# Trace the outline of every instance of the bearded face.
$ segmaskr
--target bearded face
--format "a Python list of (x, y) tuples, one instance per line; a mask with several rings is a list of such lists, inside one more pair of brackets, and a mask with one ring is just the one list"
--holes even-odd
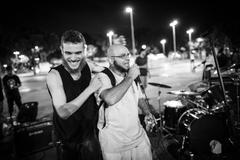
[(70, 74), (75, 74), (81, 72), (82, 68), (84, 67), (86, 63), (85, 59), (82, 59), (80, 63), (77, 68), (70, 67), (72, 66), (68, 64), (70, 63), (67, 61), (68, 60), (63, 59), (63, 64), (62, 62), (63, 65), (67, 70)]
[(63, 64), (67, 70), (71, 73), (76, 74), (74, 73), (79, 73), (82, 69), (86, 63), (85, 61), (84, 48), (84, 44), (82, 43), (63, 43), (61, 50), (63, 55)]
[(113, 62), (115, 68), (117, 68), (115, 69), (122, 73), (124, 73), (128, 72), (129, 67), (127, 66), (123, 66), (125, 65), (120, 64), (116, 61)]

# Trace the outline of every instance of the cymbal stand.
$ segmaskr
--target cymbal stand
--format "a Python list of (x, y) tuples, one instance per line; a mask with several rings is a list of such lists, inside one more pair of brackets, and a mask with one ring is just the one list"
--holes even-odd
[(239, 106), (240, 108), (239, 103), (239, 97), (240, 99), (239, 93), (240, 79), (239, 77), (234, 79), (234, 84), (236, 87), (236, 96), (237, 110), (237, 124), (236, 122), (237, 127), (240, 127), (239, 124), (240, 126), (240, 119), (239, 118), (240, 110)]
[(158, 132), (159, 130), (160, 134), (164, 134), (162, 133), (165, 132), (167, 133), (165, 137), (170, 136), (172, 136), (172, 133), (169, 133), (171, 132), (164, 127), (165, 123), (164, 120), (164, 116), (161, 109), (161, 100), (160, 97), (161, 93), (160, 89), (158, 93), (158, 96), (157, 100), (158, 98), (159, 110), (159, 117), (160, 118), (155, 120), (158, 121), (159, 119), (160, 122), (159, 121), (159, 125)]
[(228, 102), (226, 97), (226, 93), (224, 85), (222, 76), (220, 70), (220, 69), (217, 58), (216, 52), (214, 48), (215, 41), (211, 38), (209, 38), (209, 42), (210, 42), (211, 49), (214, 59), (215, 65), (216, 67), (219, 80), (221, 89), (222, 93), (221, 91), (223, 97), (224, 111), (225, 112), (227, 116), (226, 117), (226, 121), (228, 129), (228, 131), (230, 136), (229, 140), (230, 139), (234, 136), (234, 126), (233, 122), (231, 118), (230, 110), (230, 106)]

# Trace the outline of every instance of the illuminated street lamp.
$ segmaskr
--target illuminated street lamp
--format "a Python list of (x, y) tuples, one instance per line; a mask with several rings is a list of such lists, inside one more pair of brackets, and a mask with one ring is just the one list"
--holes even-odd
[(176, 40), (175, 27), (178, 23), (178, 22), (179, 21), (175, 20), (173, 21), (169, 24), (172, 28), (173, 32), (173, 43), (174, 49), (174, 53), (176, 53)]
[(141, 47), (141, 48), (145, 50), (147, 47), (144, 43)]
[(191, 34), (194, 32), (194, 29), (191, 28), (187, 30), (186, 33), (188, 34), (189, 38), (189, 43), (188, 41), (189, 49), (189, 57), (192, 58), (190, 57), (194, 55), (190, 55), (192, 54), (193, 46)]
[(3, 64), (3, 66), (6, 70), (6, 68), (8, 65), (7, 64)]
[(166, 39), (162, 39), (160, 42), (162, 45), (163, 52), (165, 55), (165, 47)]
[(199, 43), (204, 41), (204, 39), (200, 37), (196, 39), (197, 43), (198, 41)]
[(107, 34), (107, 35), (109, 39), (109, 44), (111, 47), (112, 43), (112, 37), (114, 34), (114, 32), (113, 31), (109, 31)]
[(189, 42), (192, 42), (192, 38), (191, 35), (194, 31), (194, 29), (192, 28), (189, 29), (185, 32), (188, 34), (189, 38)]
[(130, 14), (130, 20), (131, 26), (131, 30), (132, 44), (132, 52), (134, 56), (136, 51), (135, 46), (135, 42), (134, 31), (133, 16), (133, 11), (131, 7), (126, 7), (125, 11)]
[(34, 47), (36, 51), (37, 53), (39, 51), (39, 47), (37, 46)]
[(18, 59), (18, 55), (21, 53), (18, 51), (14, 51), (13, 53), (16, 57), (16, 59)]

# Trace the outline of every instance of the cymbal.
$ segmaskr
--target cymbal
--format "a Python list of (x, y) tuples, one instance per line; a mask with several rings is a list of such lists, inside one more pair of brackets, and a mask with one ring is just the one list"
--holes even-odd
[(173, 87), (163, 84), (156, 83), (152, 82), (147, 83), (153, 86), (165, 88), (171, 88)]
[(171, 91), (167, 92), (168, 94), (181, 95), (199, 95), (200, 93), (189, 91), (183, 91), (179, 90), (181, 91)]

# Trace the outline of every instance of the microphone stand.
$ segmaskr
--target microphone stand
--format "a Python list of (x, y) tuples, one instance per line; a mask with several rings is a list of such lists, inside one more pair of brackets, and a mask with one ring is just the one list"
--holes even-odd
[[(230, 116), (230, 106), (226, 98), (226, 93), (223, 81), (223, 79), (220, 72), (219, 64), (218, 62), (216, 53), (214, 47), (213, 41), (210, 37), (209, 40), (211, 48), (213, 54), (214, 60), (216, 67), (219, 80), (222, 93), (223, 97), (223, 99), (224, 107), (223, 105), (224, 112), (226, 116), (226, 124), (228, 128), (230, 136), (234, 136), (233, 135), (234, 131), (233, 124), (232, 120)], [(230, 143), (231, 141), (231, 137), (229, 139)]]
[[(217, 58), (217, 57), (214, 47), (212, 40), (210, 40), (211, 49), (213, 54), (215, 64), (217, 71), (217, 72), (219, 79), (220, 86), (222, 90), (222, 94), (224, 103), (225, 105), (229, 105), (227, 103), (226, 96), (225, 91), (226, 93), (225, 89), (222, 76), (221, 75), (219, 65)], [(226, 108), (223, 109), (226, 111)]]

